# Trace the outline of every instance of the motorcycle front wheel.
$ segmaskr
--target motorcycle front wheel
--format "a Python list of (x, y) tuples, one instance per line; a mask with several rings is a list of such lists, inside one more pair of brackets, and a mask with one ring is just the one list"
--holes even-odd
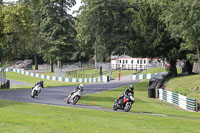
[(75, 105), (78, 101), (80, 98), (79, 96), (75, 96), (73, 99), (73, 100), (72, 104)]
[(115, 102), (113, 106), (113, 110), (117, 110), (118, 109), (117, 105), (119, 105)]
[(127, 112), (131, 109), (132, 105), (132, 103), (130, 102), (128, 102), (125, 104), (124, 111)]

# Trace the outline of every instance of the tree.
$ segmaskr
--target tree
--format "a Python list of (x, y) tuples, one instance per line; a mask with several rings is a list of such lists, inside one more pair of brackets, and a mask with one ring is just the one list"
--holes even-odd
[(139, 6), (139, 10), (138, 11), (134, 11), (133, 16), (135, 19), (132, 24), (133, 29), (136, 33), (136, 37), (130, 41), (130, 45), (132, 52), (137, 54), (138, 56), (153, 57), (159, 57), (164, 59), (165, 58), (170, 62), (171, 66), (169, 71), (172, 76), (176, 76), (177, 74), (176, 63), (177, 59), (182, 58), (182, 53), (178, 50), (180, 50), (180, 45), (182, 40), (179, 38), (173, 39), (175, 38), (171, 38), (171, 34), (167, 31), (165, 30), (166, 26), (166, 24), (162, 22), (159, 18), (161, 14), (162, 10), (162, 9), (156, 1), (142, 1)]
[[(185, 50), (189, 51), (186, 55), (188, 60), (191, 62), (195, 62), (194, 61), (194, 55), (198, 55), (195, 58), (199, 60), (197, 61), (200, 62), (200, 54), (199, 50), (200, 42), (200, 36), (199, 38), (200, 32), (200, 14), (199, 16), (200, 10), (200, 2), (197, 0), (189, 1), (191, 0), (181, 0), (177, 1), (169, 0), (163, 0), (162, 3), (159, 3), (164, 7), (163, 10), (163, 16), (162, 14), (161, 19), (165, 24), (166, 22), (168, 32), (170, 32), (173, 39), (174, 38), (181, 38), (183, 39), (185, 43), (182, 43), (181, 48), (181, 50)], [(193, 51), (196, 50), (196, 53)]]
[(60, 61), (67, 58), (69, 60), (74, 50), (74, 45), (76, 45), (75, 39), (76, 33), (76, 32), (73, 25), (74, 25), (74, 19), (71, 15), (67, 13), (68, 8), (74, 5), (75, 4), (75, 0), (68, 1), (64, 0), (55, 1), (53, 0), (43, 0), (41, 1), (40, 16), (40, 35), (44, 41), (44, 45), (42, 45), (42, 52), (44, 55), (44, 59), (49, 60), (50, 60), (51, 66), (51, 70), (53, 73), (53, 64), (54, 60)]
[(77, 28), (78, 35), (77, 37), (80, 43), (80, 47), (81, 53), (80, 55), (84, 56), (92, 60), (96, 63), (98, 61), (107, 61), (110, 59), (110, 55), (113, 54), (123, 54), (126, 52), (128, 43), (128, 37), (130, 32), (129, 17), (130, 14), (126, 13), (125, 12), (129, 5), (129, 2), (125, 0), (83, 0), (84, 4), (81, 8), (81, 13), (78, 17)]
[(6, 57), (6, 60), (13, 60), (19, 57), (24, 54), (27, 50), (30, 44), (31, 38), (30, 39), (31, 34), (31, 30), (32, 26), (31, 25), (30, 10), (24, 6), (23, 5), (15, 4), (17, 5), (10, 4), (12, 5), (3, 6), (2, 10), (1, 11), (1, 16), (0, 14), (1, 19), (0, 23), (2, 23), (1, 27), (0, 36), (1, 40), (0, 41), (3, 51), (3, 56)]
[(38, 70), (38, 58), (37, 58), (40, 52), (42, 40), (40, 36), (38, 35), (39, 31), (40, 17), (39, 17), (40, 1), (38, 0), (20, 0), (20, 3), (24, 5), (31, 10), (31, 14), (29, 15), (31, 15), (32, 27), (33, 27), (31, 32), (32, 34), (31, 33), (32, 42), (29, 49), (30, 53), (33, 53), (34, 58), (35, 70)]

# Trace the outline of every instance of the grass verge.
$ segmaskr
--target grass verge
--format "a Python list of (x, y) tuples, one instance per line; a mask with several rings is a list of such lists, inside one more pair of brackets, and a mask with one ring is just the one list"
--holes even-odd
[[(86, 70), (77, 72), (77, 74), (76, 75), (78, 76), (76, 76), (70, 75), (70, 76), (66, 74), (66, 77), (69, 78), (83, 78), (79, 75), (84, 74), (89, 76), (87, 77), (92, 77), (92, 74), (98, 74), (99, 72), (99, 70), (97, 69), (92, 69), (90, 70)], [(133, 70), (120, 70), (121, 76), (129, 75), (137, 72)], [(119, 71), (115, 70), (113, 70), (112, 73), (112, 78), (114, 79), (118, 77), (118, 75)], [(52, 73), (40, 73), (46, 75), (54, 76), (54, 75), (53, 71)], [(107, 72), (109, 73), (102, 74), (105, 75), (110, 76), (111, 74), (111, 72)]]
[(200, 90), (194, 90), (195, 87), (200, 87), (200, 75), (190, 75), (186, 76), (180, 76), (169, 80), (166, 85), (166, 89), (171, 91), (176, 92), (189, 97), (194, 98), (198, 100), (200, 103)]
[[(138, 112), (143, 112), (159, 114), (163, 114), (171, 116), (182, 117), (200, 118), (200, 117), (199, 113), (194, 112), (190, 112), (183, 110), (178, 107), (168, 103), (161, 101), (158, 99), (156, 99), (148, 98), (148, 90), (147, 92), (148, 84), (148, 80), (144, 80), (143, 82), (137, 83), (134, 84), (135, 88), (135, 98), (136, 100), (132, 107), (131, 111)], [(117, 98), (123, 93), (126, 88), (127, 87), (123, 87), (121, 88), (120, 88), (104, 92), (86, 95), (81, 98), (80, 103), (88, 105), (98, 106), (106, 108), (112, 108), (115, 99)]]
[(35, 83), (36, 83), (41, 80), (45, 81), (44, 82), (44, 87), (48, 87), (63, 86), (75, 85), (78, 83), (71, 83), (63, 82), (55, 81), (44, 79), (39, 78), (35, 77), (28, 76), (26, 75), (20, 74), (13, 72), (7, 72), (6, 75), (8, 79), (10, 79), (23, 82), (29, 83), (33, 84), (33, 85), (26, 85), (27, 86), (19, 85), (12, 85), (11, 83), (11, 89), (24, 88), (28, 88), (32, 87)]
[(13, 133), (17, 132), (24, 133), (26, 132), (31, 133), (39, 132), (42, 133), (65, 133), (85, 132), (89, 133), (104, 132), (108, 133), (113, 132), (136, 132), (134, 133), (143, 132), (160, 132), (164, 133), (173, 132), (195, 132), (200, 130), (199, 120), (191, 119), (175, 118), (156, 116), (117, 112), (112, 112), (106, 111), (75, 108), (60, 106), (46, 105), (42, 105), (29, 103), (15, 102), (0, 100), (0, 132)]

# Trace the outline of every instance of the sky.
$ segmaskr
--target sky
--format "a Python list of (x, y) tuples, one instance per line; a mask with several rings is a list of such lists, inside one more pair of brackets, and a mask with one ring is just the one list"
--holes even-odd
[(72, 7), (71, 12), (70, 10), (70, 14), (72, 14), (74, 17), (75, 15), (74, 13), (74, 15), (71, 13), (74, 11), (78, 10), (81, 5), (81, 0), (76, 0), (76, 5)]
[[(76, 0), (76, 5), (71, 8), (71, 11), (68, 12), (74, 16), (77, 16), (74, 14), (72, 14), (72, 12), (78, 10), (81, 5), (81, 0)], [(19, 0), (2, 0), (5, 2), (14, 2)]]

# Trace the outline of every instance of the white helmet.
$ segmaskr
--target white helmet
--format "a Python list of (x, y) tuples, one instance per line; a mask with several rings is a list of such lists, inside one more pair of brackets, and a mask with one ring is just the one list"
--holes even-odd
[(80, 84), (79, 87), (82, 88), (85, 86), (82, 84)]

